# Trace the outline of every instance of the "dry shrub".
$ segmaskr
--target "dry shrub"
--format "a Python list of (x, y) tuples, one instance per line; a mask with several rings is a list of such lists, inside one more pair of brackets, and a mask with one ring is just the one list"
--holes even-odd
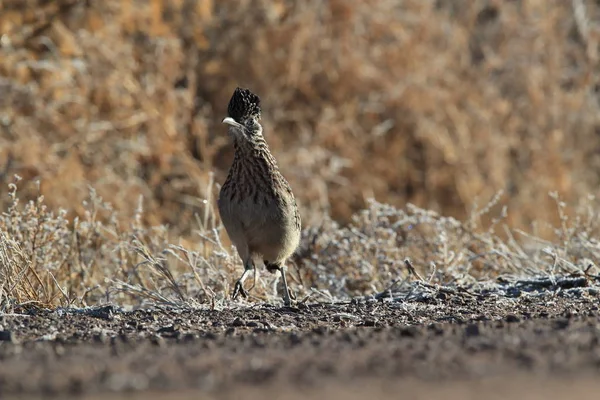
[[(554, 231), (552, 240), (547, 241), (507, 226), (505, 214), (499, 215), (488, 230), (481, 228), (480, 217), (489, 212), (493, 203), (473, 212), (470, 219), (464, 222), (410, 205), (405, 210), (371, 200), (368, 208), (354, 215), (349, 225), (341, 227), (331, 219), (304, 231), (302, 245), (288, 265), (290, 286), (300, 301), (337, 301), (359, 296), (379, 296), (400, 282), (418, 281), (428, 285), (444, 285), (469, 290), (485, 285), (497, 288), (496, 281), (526, 277), (579, 277), (600, 283), (598, 264), (600, 257), (600, 221), (597, 201), (591, 198), (570, 219), (563, 203), (554, 195), (561, 223)], [(84, 215), (70, 223), (64, 210), (55, 211), (46, 206), (43, 197), (21, 204), (15, 183), (10, 185), (11, 205), (0, 219), (0, 311), (9, 311), (18, 306), (72, 306), (77, 307), (108, 303), (133, 306), (152, 304), (223, 307), (229, 305), (232, 286), (243, 270), (242, 263), (234, 249), (220, 242), (221, 224), (210, 209), (208, 219), (214, 223), (204, 225), (198, 220), (196, 245), (187, 247), (169, 240), (166, 227), (145, 226), (141, 204), (125, 225), (112, 208), (90, 188), (88, 199), (83, 203)], [(259, 264), (250, 301), (280, 302), (277, 288), (280, 274), (267, 274)], [(406, 259), (412, 260), (408, 269)]]
[(344, 227), (329, 219), (320, 228), (307, 229), (297, 260), (301, 266), (301, 281), (305, 288), (316, 292), (324, 299), (336, 299), (383, 293), (392, 286), (416, 279), (434, 285), (449, 285), (456, 288), (472, 289), (484, 284), (496, 287), (494, 282), (530, 277), (590, 277), (590, 282), (599, 280), (600, 242), (596, 239), (600, 233), (600, 218), (597, 212), (598, 202), (592, 198), (587, 199), (584, 206), (572, 211), (575, 216), (569, 217), (564, 203), (554, 194), (551, 198), (562, 222), (558, 227), (550, 228), (552, 240), (544, 240), (531, 233), (509, 228), (505, 211), (493, 218), (491, 226), (485, 230), (481, 225), (481, 217), (490, 211), (493, 201), (479, 210), (474, 210), (468, 220), (463, 222), (409, 204), (405, 210), (370, 200), (368, 208), (354, 215), (350, 224)]
[[(535, 219), (559, 222), (546, 193), (555, 189), (569, 203), (598, 190), (600, 163), (597, 124), (598, 5), (590, 0), (561, 1), (425, 0), (354, 2), (341, 1), (191, 0), (136, 0), (89, 2), (74, 0), (5, 0), (0, 7), (0, 126), (0, 149), (5, 184), (15, 172), (26, 178), (40, 178), (49, 202), (81, 216), (88, 183), (125, 215), (133, 211), (139, 195), (143, 195), (149, 224), (169, 223), (171, 232), (191, 237), (193, 215), (201, 212), (213, 169), (216, 182), (222, 182), (233, 154), (220, 121), (234, 86), (247, 85), (263, 96), (265, 128), (274, 151), (298, 195), (306, 222), (315, 223), (325, 211), (343, 223), (371, 197), (399, 206), (408, 202), (459, 218), (467, 216), (475, 199), (488, 199), (503, 188), (512, 225), (526, 227)], [(21, 188), (30, 199), (36, 198), (36, 186)]]
[(11, 184), (9, 193), (12, 203), (0, 219), (0, 308), (6, 309), (14, 305), (57, 306), (86, 306), (100, 303), (137, 304), (147, 301), (154, 303), (208, 303), (223, 299), (224, 293), (229, 291), (229, 283), (235, 261), (221, 244), (215, 226), (209, 225), (198, 226), (199, 243), (196, 251), (187, 250), (179, 244), (170, 244), (167, 239), (168, 233), (165, 226), (149, 227), (143, 225), (143, 210), (140, 203), (135, 212), (124, 225), (110, 204), (106, 202), (90, 187), (88, 198), (82, 204), (83, 216), (70, 223), (65, 217), (66, 210), (55, 211), (46, 206), (43, 196), (22, 205), (17, 194), (17, 184)]
[[(448, 278), (459, 268), (464, 270), (469, 264), (465, 257), (469, 251), (468, 244), (478, 241), (460, 222), (452, 218), (444, 218), (431, 211), (423, 210), (411, 205), (405, 210), (399, 210), (391, 206), (371, 201), (368, 208), (356, 214), (348, 226), (341, 227), (329, 219), (320, 229), (306, 231), (305, 247), (298, 253), (307, 257), (302, 264), (312, 266), (304, 271), (304, 278), (308, 280), (310, 288), (316, 286), (342, 297), (381, 292), (391, 283), (408, 275), (405, 260), (411, 258), (421, 271), (429, 269), (433, 272), (437, 272), (437, 265), (442, 266), (441, 273)], [(448, 283), (448, 279), (436, 279), (437, 283)]]

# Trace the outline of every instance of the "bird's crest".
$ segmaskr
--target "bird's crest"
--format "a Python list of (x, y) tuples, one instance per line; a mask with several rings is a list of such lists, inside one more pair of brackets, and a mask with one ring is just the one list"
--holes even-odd
[(260, 98), (248, 89), (238, 87), (235, 90), (230, 100), (228, 107), (228, 116), (232, 118), (238, 123), (242, 123), (250, 117), (255, 117), (259, 120), (261, 111), (260, 106)]

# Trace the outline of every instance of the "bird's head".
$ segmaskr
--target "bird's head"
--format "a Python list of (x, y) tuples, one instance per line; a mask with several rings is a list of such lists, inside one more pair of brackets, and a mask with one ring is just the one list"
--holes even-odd
[(230, 126), (229, 131), (236, 137), (240, 137), (250, 139), (258, 135), (262, 135), (262, 128), (259, 122), (261, 112), (260, 105), (260, 98), (248, 89), (237, 87), (230, 100), (228, 107), (228, 116), (221, 121)]

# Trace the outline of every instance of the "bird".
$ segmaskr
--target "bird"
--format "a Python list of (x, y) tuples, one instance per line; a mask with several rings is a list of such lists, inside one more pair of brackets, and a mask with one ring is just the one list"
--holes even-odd
[(292, 304), (286, 276), (286, 261), (299, 247), (301, 232), (301, 219), (297, 203), (289, 183), (281, 173), (277, 163), (268, 146), (260, 123), (261, 115), (260, 97), (246, 88), (237, 87), (229, 101), (227, 115), (221, 122), (228, 125), (228, 132), (234, 146), (234, 158), (226, 179), (220, 190), (218, 198), (218, 208), (222, 222), (227, 234), (243, 262), (244, 270), (240, 278), (236, 281), (232, 296), (234, 301), (239, 294), (246, 298), (248, 294), (243, 285), (250, 272), (255, 270), (255, 260), (262, 260), (267, 270), (272, 273), (280, 272), (283, 285), (283, 300), (285, 307)]

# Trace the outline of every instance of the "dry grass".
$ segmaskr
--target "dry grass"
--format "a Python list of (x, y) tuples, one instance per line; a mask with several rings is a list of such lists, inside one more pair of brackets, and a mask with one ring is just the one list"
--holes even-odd
[[(584, 257), (596, 262), (595, 213), (565, 228), (565, 218), (575, 222), (575, 210), (593, 206), (600, 184), (598, 76), (599, 5), (590, 0), (466, 1), (378, 0), (363, 4), (343, 1), (111, 0), (92, 2), (77, 0), (0, 0), (0, 188), (8, 187), (16, 174), (22, 177), (18, 195), (2, 196), (2, 299), (49, 304), (91, 304), (106, 300), (125, 301), (128, 296), (162, 296), (169, 301), (221, 302), (239, 268), (214, 212), (214, 198), (233, 155), (220, 121), (234, 86), (249, 86), (263, 98), (265, 129), (276, 157), (298, 196), (305, 222), (323, 232), (314, 243), (307, 236), (293, 276), (298, 294), (308, 294), (311, 286), (339, 297), (381, 290), (398, 277), (407, 256), (425, 273), (436, 266), (432, 279), (444, 282), (461, 277), (478, 279), (559, 261), (557, 267), (582, 269)], [(523, 250), (523, 238), (514, 229), (523, 229), (548, 243)], [(499, 190), (505, 194), (482, 214), (472, 210), (473, 205), (494, 197)], [(260, 280), (255, 295), (264, 299), (271, 295), (272, 276)], [(494, 232), (487, 227), (506, 205), (508, 211)], [(558, 207), (548, 191), (556, 191), (570, 207)], [(372, 197), (396, 207), (367, 202)], [(333, 218), (321, 227), (323, 215)]]
[(221, 244), (215, 227), (201, 226), (198, 232), (200, 245), (197, 251), (186, 250), (178, 244), (168, 244), (166, 227), (143, 227), (143, 211), (140, 206), (127, 224), (121, 224), (111, 206), (90, 189), (89, 196), (83, 205), (84, 215), (71, 223), (65, 219), (66, 210), (55, 212), (48, 209), (42, 197), (21, 206), (16, 192), (17, 186), (11, 183), (10, 189), (11, 205), (0, 221), (1, 246), (0, 251), (0, 297), (6, 306), (13, 304), (25, 305), (31, 303), (42, 306), (85, 306), (105, 302), (115, 302), (123, 304), (138, 304), (144, 299), (162, 303), (175, 302), (208, 303), (217, 297), (222, 299), (228, 287), (234, 266), (232, 258)]
[[(305, 230), (302, 245), (290, 264), (290, 280), (292, 288), (300, 300), (334, 301), (360, 296), (378, 296), (400, 283), (417, 279), (426, 285), (447, 285), (467, 289), (502, 279), (529, 276), (561, 277), (565, 276), (589, 278), (593, 282), (600, 280), (596, 264), (600, 258), (600, 220), (595, 199), (588, 199), (587, 207), (576, 212), (573, 220), (566, 215), (564, 203), (555, 198), (562, 222), (554, 231), (554, 240), (547, 241), (508, 227), (503, 213), (487, 230), (482, 229), (478, 219), (488, 212), (493, 203), (481, 210), (475, 210), (465, 223), (409, 204), (405, 210), (373, 201), (344, 228), (329, 218), (320, 225)], [(221, 244), (222, 227), (211, 210), (209, 219), (215, 224), (204, 225), (198, 220), (196, 245), (191, 248), (169, 242), (167, 227), (147, 227), (143, 225), (143, 211), (140, 206), (127, 224), (120, 223), (113, 209), (92, 190), (83, 205), (84, 215), (71, 223), (65, 218), (66, 210), (50, 211), (42, 198), (21, 205), (14, 184), (10, 184), (11, 205), (0, 221), (0, 310), (9, 310), (16, 306), (86, 306), (104, 303), (114, 303), (127, 305), (158, 304), (197, 306), (202, 304), (220, 307), (230, 303), (231, 285), (243, 270), (242, 264), (233, 248)], [(276, 291), (279, 275), (271, 275), (258, 269), (255, 288), (251, 293), (251, 301), (279, 302)], [(515, 240), (513, 234), (519, 234), (522, 240)]]

